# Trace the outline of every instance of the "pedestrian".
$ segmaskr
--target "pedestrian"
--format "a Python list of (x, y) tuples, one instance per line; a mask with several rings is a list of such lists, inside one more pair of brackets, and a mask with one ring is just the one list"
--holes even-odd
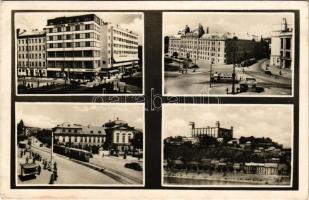
[(53, 172), (54, 176), (54, 180), (57, 181), (58, 175), (57, 170), (56, 168)]
[(50, 184), (54, 184), (54, 174), (52, 173), (50, 177), (49, 185)]
[(39, 163), (38, 170), (38, 175), (40, 175), (41, 171), (41, 165)]
[(28, 163), (29, 159), (27, 155), (26, 159), (26, 163)]
[(32, 160), (33, 163), (35, 163), (35, 157), (33, 157)]
[(54, 162), (54, 169), (58, 170), (57, 169), (57, 164), (58, 163)]
[(228, 95), (229, 90), (230, 89), (226, 88), (226, 92)]

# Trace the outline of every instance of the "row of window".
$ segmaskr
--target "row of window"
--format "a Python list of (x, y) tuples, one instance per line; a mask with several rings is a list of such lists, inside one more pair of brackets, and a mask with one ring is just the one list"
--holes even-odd
[(48, 67), (51, 68), (84, 68), (91, 69), (96, 67), (100, 67), (100, 63), (97, 59), (96, 61), (48, 61)]
[[(77, 138), (77, 136), (73, 137), (75, 136), (62, 136), (62, 142), (66, 142), (65, 138), (67, 137), (68, 139), (67, 141), (71, 142), (79, 142), (92, 143), (102, 143), (104, 142), (104, 138), (102, 137), (82, 137), (82, 136), (80, 137), (78, 136)], [(78, 137), (79, 137), (79, 139), (81, 140), (78, 141)], [(55, 138), (57, 138), (56, 136)]]
[(100, 35), (96, 33), (92, 32), (88, 33), (72, 34), (59, 35), (55, 35), (49, 36), (47, 37), (48, 41), (65, 40), (82, 39), (93, 38), (99, 40), (100, 40)]
[(43, 58), (44, 60), (45, 56), (45, 53), (24, 53), (26, 54), (22, 53), (24, 54), (18, 54), (18, 58), (21, 59), (28, 59), (29, 56), (29, 59), (41, 59)]
[[(118, 48), (134, 49), (136, 49), (137, 51), (138, 47), (139, 46), (133, 46), (118, 44), (113, 44), (113, 47)], [(110, 44), (109, 45), (110, 47)]]
[(46, 66), (45, 62), (33, 61), (28, 61), (30, 62), (24, 61), (18, 61), (18, 67), (44, 67)]
[(87, 50), (83, 51), (51, 51), (47, 52), (47, 56), (50, 58), (57, 57), (99, 57), (100, 55), (100, 51), (92, 50), (85, 51)]
[[(136, 36), (134, 36), (130, 34), (120, 31), (114, 29), (114, 34), (115, 34), (126, 37), (136, 40), (139, 38)], [(110, 32), (110, 29), (107, 30)]]
[[(127, 54), (136, 55), (139, 53), (135, 51), (120, 51), (114, 50), (113, 53), (116, 54)], [(109, 50), (108, 52), (110, 52)]]
[[(130, 40), (125, 39), (118, 37), (113, 37), (113, 39), (114, 41), (125, 42), (125, 43), (138, 45), (138, 42)], [(110, 37), (109, 35), (109, 39), (110, 41)]]
[[(125, 135), (125, 133), (122, 134), (122, 142), (119, 141), (120, 137), (120, 135), (118, 132), (116, 135), (116, 143), (126, 143), (125, 138), (126, 133)], [(128, 134), (128, 142), (130, 142), (132, 136), (130, 135), (132, 134)]]
[(45, 42), (45, 38), (31, 38), (27, 39), (18, 39), (18, 44), (26, 44), (29, 43), (27, 44), (32, 43), (44, 43)]
[(175, 43), (175, 44), (179, 43), (186, 44), (194, 44), (209, 45), (220, 45), (221, 43), (220, 41), (216, 41), (202, 40), (171, 40), (170, 42), (171, 44)]
[(99, 26), (98, 26), (94, 24), (80, 24), (76, 25), (69, 25), (61, 27), (47, 28), (47, 33), (51, 33), (64, 32), (75, 31), (92, 30), (98, 30), (100, 29)]
[(20, 51), (29, 51), (27, 50), (32, 51), (40, 51), (45, 50), (45, 45), (38, 45), (34, 46), (19, 46), (18, 49)]
[(100, 47), (100, 43), (99, 42), (91, 41), (85, 41), (81, 42), (71, 42), (55, 43), (50, 43), (48, 44), (48, 48), (66, 48), (83, 47)]

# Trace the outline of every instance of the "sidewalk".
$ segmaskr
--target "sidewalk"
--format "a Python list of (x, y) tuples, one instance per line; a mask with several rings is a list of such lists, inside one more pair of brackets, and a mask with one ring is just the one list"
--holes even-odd
[[(279, 76), (291, 79), (292, 77), (292, 70), (290, 69), (279, 69), (281, 68), (277, 66), (273, 66), (269, 64), (269, 60), (265, 62), (262, 64), (262, 68), (265, 72), (266, 71), (266, 67), (268, 64), (268, 70), (272, 72), (271, 73)], [(280, 76), (280, 72), (281, 70), (281, 74)]]

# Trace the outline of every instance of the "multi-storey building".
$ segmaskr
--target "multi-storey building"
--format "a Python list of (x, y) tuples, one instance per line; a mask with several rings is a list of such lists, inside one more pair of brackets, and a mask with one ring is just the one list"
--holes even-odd
[(60, 17), (48, 20), (46, 28), (47, 48), (47, 68), (49, 76), (83, 78), (92, 79), (99, 76), (109, 76), (119, 72), (123, 72), (127, 69), (134, 67), (138, 59), (137, 51), (138, 41), (138, 35), (130, 31), (122, 29), (109, 23), (105, 22), (94, 14), (89, 14), (85, 15), (68, 17)]
[(293, 29), (289, 27), (288, 26), (286, 18), (283, 18), (280, 30), (278, 30), (274, 31), (274, 34), (271, 39), (271, 50), (270, 65), (282, 68), (288, 68), (290, 69), (293, 64), (293, 51), (294, 47), (293, 36)]
[(69, 143), (71, 144), (84, 146), (87, 145), (93, 145), (102, 146), (105, 141), (106, 133), (104, 128), (100, 126), (93, 126), (89, 125), (85, 126), (78, 124), (76, 124), (62, 123), (53, 128), (54, 136), (55, 140), (60, 144), (64, 144), (64, 145)]
[(230, 33), (218, 34), (210, 34), (208, 26), (205, 33), (203, 26), (199, 24), (198, 28), (191, 31), (188, 26), (183, 30), (176, 35), (169, 37), (169, 47), (168, 51), (170, 56), (175, 56), (175, 54), (180, 57), (192, 59), (194, 61), (198, 60), (202, 60), (210, 62), (217, 64), (230, 64), (234, 62), (234, 51), (235, 53), (235, 62), (240, 62), (240, 61), (254, 57), (259, 57), (261, 53), (261, 45), (257, 36), (249, 35), (250, 34), (242, 35), (238, 35)]
[(193, 122), (190, 123), (191, 127), (191, 137), (193, 138), (197, 138), (205, 136), (205, 135), (216, 138), (222, 138), (226, 140), (229, 140), (233, 138), (233, 127), (232, 127), (229, 129), (224, 128), (220, 127), (220, 123), (218, 120), (215, 127), (209, 127), (211, 126), (201, 128), (197, 128), (195, 127), (195, 123)]
[(28, 31), (17, 29), (17, 76), (30, 76), (43, 77), (47, 76), (46, 59), (46, 35), (45, 31), (38, 31), (37, 29), (30, 31)]
[(102, 57), (105, 62), (102, 63), (102, 71), (103, 75), (109, 75), (121, 72), (122, 73), (129, 72), (133, 70), (137, 67), (139, 59), (138, 54), (138, 34), (128, 30), (129, 29), (124, 29), (118, 26), (119, 25), (114, 25), (110, 23), (104, 23), (103, 28), (103, 40), (102, 53)]

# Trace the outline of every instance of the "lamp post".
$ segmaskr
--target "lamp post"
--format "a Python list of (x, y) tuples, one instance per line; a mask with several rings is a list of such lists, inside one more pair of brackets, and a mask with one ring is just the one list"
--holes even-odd
[(211, 89), (212, 75), (212, 69), (213, 61), (212, 59), (210, 66), (210, 72), (209, 70), (210, 74), (209, 76), (210, 78), (209, 85)]
[(52, 130), (51, 137), (51, 165), (50, 168), (51, 166), (51, 171), (53, 171), (53, 143), (54, 133)]
[(235, 70), (235, 57), (236, 55), (235, 54), (237, 50), (237, 47), (233, 47), (233, 65), (232, 80), (232, 94), (235, 94), (235, 79), (236, 75)]

